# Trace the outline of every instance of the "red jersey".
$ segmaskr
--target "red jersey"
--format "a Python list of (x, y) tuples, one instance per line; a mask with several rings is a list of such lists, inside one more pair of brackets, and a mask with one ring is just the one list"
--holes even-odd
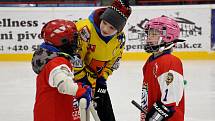
[(55, 57), (46, 64), (38, 75), (37, 77), (36, 90), (36, 101), (34, 107), (34, 121), (80, 121), (80, 117), (78, 107), (78, 101), (72, 96), (59, 93), (57, 88), (54, 88), (50, 86), (48, 81), (49, 79), (49, 75), (50, 73), (54, 68), (63, 64), (67, 65), (71, 70), (72, 68), (71, 63), (66, 59), (63, 57)]
[[(172, 117), (169, 118), (168, 121), (184, 121), (184, 90), (183, 73), (183, 69), (181, 61), (176, 57), (170, 54), (164, 54), (156, 58), (152, 58), (152, 56), (148, 59), (143, 68), (143, 74), (144, 78), (143, 82), (142, 91), (141, 106), (148, 111), (152, 108), (153, 104), (158, 101), (162, 102), (164, 105), (168, 106), (172, 106), (175, 111)], [(144, 120), (143, 117), (144, 114), (142, 112), (141, 117), (141, 121)]]

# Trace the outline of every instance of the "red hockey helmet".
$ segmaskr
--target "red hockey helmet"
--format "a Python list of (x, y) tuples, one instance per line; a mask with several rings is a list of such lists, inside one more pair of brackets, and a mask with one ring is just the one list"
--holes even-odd
[(77, 30), (76, 26), (72, 21), (60, 19), (56, 19), (51, 21), (50, 21), (44, 25), (41, 32), (41, 36), (44, 40), (46, 42), (55, 46), (61, 46), (67, 44), (71, 44), (75, 41), (77, 41)]

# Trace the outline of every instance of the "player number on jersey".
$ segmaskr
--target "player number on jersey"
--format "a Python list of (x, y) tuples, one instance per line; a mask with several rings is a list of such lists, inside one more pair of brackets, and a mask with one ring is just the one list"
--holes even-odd
[(167, 99), (168, 89), (165, 90), (165, 95), (163, 101), (167, 101)]

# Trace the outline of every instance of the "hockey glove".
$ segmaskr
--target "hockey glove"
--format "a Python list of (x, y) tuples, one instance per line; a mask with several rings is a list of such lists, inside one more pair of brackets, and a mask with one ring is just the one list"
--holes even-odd
[(83, 87), (82, 83), (78, 83), (78, 89), (76, 93), (76, 98), (78, 99), (85, 98), (87, 101), (87, 109), (89, 106), (90, 102), (92, 98), (92, 88), (91, 90), (90, 86), (84, 85)]
[(156, 102), (155, 104), (154, 102), (152, 109), (147, 113), (146, 117), (146, 121), (165, 121), (172, 116), (175, 111), (170, 107), (165, 106), (162, 102)]
[(96, 84), (94, 98), (102, 98), (107, 92), (107, 88), (106, 79), (103, 77), (101, 77), (96, 80)]

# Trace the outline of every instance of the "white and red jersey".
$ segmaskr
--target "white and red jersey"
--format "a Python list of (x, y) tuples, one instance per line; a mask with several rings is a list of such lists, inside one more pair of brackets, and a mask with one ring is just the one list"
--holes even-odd
[[(143, 76), (144, 76), (142, 89), (141, 106), (148, 111), (150, 111), (154, 103), (158, 101), (162, 102), (164, 105), (168, 106), (172, 106), (175, 111), (172, 117), (169, 118), (168, 121), (184, 121), (184, 88), (183, 69), (181, 61), (176, 57), (170, 54), (167, 53), (162, 55), (157, 58), (152, 58), (153, 56), (150, 57), (145, 64), (143, 68)], [(141, 121), (144, 121), (144, 115), (142, 112), (141, 117)]]
[(80, 121), (78, 102), (73, 96), (59, 93), (57, 88), (54, 88), (50, 86), (49, 81), (49, 76), (51, 71), (55, 68), (61, 65), (67, 65), (72, 71), (72, 66), (69, 60), (63, 57), (55, 57), (46, 64), (38, 75), (37, 77), (36, 92), (36, 101), (34, 107), (34, 121)]

